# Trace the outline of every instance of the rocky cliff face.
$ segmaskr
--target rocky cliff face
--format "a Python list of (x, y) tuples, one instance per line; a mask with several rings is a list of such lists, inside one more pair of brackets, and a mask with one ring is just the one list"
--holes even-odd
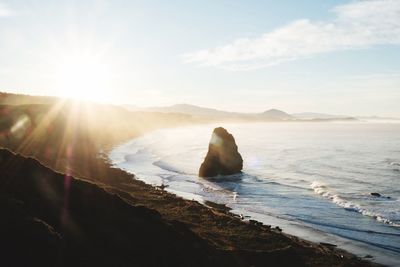
[(199, 177), (210, 177), (218, 175), (229, 175), (233, 174), (238, 173), (242, 170), (243, 164), (243, 160), (239, 152), (233, 136), (225, 129), (220, 127), (214, 129), (209, 145), (208, 152), (199, 170)]

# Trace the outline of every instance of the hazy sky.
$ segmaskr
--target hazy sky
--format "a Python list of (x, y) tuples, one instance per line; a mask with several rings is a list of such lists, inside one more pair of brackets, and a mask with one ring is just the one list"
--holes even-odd
[(0, 0), (0, 90), (30, 94), (71, 96), (115, 103), (127, 103), (140, 106), (167, 105), (183, 102), (222, 109), (254, 112), (275, 108), (291, 112), (313, 111), (339, 114), (362, 115), (400, 116), (400, 0), (346, 1), (319, 1), (311, 0), (273, 1), (223, 0), (139, 1), (68, 1)]

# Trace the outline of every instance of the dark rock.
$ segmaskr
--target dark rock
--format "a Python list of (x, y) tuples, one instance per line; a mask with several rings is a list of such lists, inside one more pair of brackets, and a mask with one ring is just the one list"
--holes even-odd
[(229, 175), (239, 173), (241, 172), (243, 165), (243, 160), (239, 152), (234, 137), (225, 129), (221, 127), (214, 129), (211, 140), (210, 140), (208, 152), (199, 170), (199, 177), (212, 177), (218, 175)]
[(252, 225), (259, 226), (263, 226), (263, 223), (261, 222), (259, 222), (255, 220), (249, 220), (249, 223)]
[(160, 186), (156, 186), (156, 188), (158, 188), (162, 190), (163, 190), (168, 187), (169, 187), (169, 185), (165, 185), (163, 182)]
[(226, 206), (225, 204), (221, 204), (210, 201), (207, 201), (207, 200), (203, 203), (206, 205), (219, 211), (223, 212), (227, 212), (231, 210), (231, 208)]
[(374, 192), (370, 193), (371, 196), (377, 197), (381, 197), (381, 194)]
[(329, 243), (324, 242), (320, 242), (320, 245), (330, 248), (334, 248), (338, 246), (337, 245)]

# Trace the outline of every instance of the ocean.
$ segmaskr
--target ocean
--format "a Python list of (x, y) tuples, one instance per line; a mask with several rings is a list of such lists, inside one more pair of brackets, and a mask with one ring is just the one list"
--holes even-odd
[[(114, 166), (135, 174), (137, 178), (151, 184), (166, 186), (166, 190), (184, 198), (196, 200), (200, 202), (210, 201), (226, 204), (234, 213), (241, 214), (247, 219), (254, 219), (273, 226), (280, 226), (284, 232), (298, 236), (311, 241), (332, 243), (361, 257), (367, 257), (375, 261), (392, 266), (400, 266), (400, 123), (332, 122), (319, 123), (315, 122), (278, 122), (276, 123), (246, 123), (236, 124), (228, 123), (210, 124), (157, 130), (118, 146), (110, 152), (109, 157)], [(225, 127), (234, 137), (244, 160), (243, 174), (205, 179), (197, 177), (198, 170), (206, 154), (213, 129), (219, 126)], [(370, 194), (379, 192), (380, 196), (374, 196)]]

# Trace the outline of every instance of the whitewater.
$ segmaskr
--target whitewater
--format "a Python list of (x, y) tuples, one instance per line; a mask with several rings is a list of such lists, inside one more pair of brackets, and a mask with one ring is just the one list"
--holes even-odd
[[(400, 123), (371, 123), (363, 122), (341, 123), (320, 123), (293, 122), (289, 123), (253, 123), (231, 124), (227, 123), (200, 125), (157, 130), (118, 146), (108, 154), (114, 166), (135, 174), (137, 178), (154, 185), (164, 185), (168, 191), (184, 198), (196, 200), (203, 203), (210, 201), (225, 204), (235, 213), (243, 215), (245, 219), (254, 219), (273, 226), (280, 226), (285, 232), (316, 242), (329, 242), (358, 255), (392, 266), (400, 266)], [(202, 179), (197, 176), (199, 166), (205, 157), (213, 128), (223, 126), (233, 135), (244, 160), (244, 168), (242, 174), (212, 179)], [(370, 194), (379, 192), (380, 196), (374, 196)]]

